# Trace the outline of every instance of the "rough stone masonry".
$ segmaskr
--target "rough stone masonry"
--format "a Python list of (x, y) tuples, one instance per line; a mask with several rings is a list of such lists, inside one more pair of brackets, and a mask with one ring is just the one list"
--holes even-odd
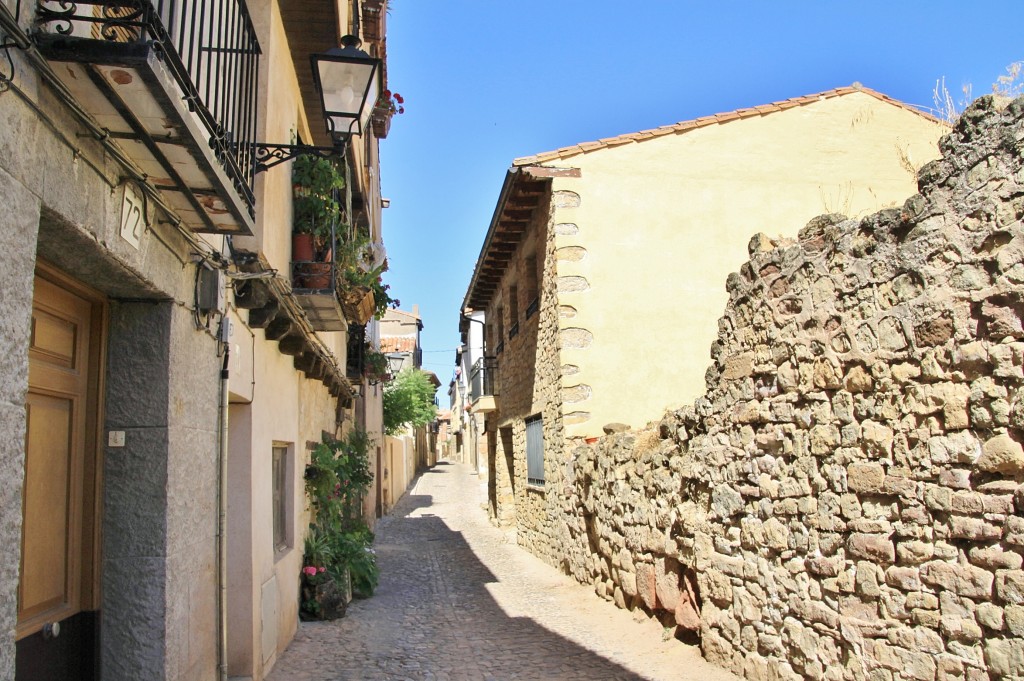
[(571, 449), (548, 487), (548, 521), (567, 571), (622, 607), (641, 607), (669, 626), (698, 633), (706, 657), (752, 679), (986, 680), (1024, 678), (1024, 553), (1024, 226), (1024, 98), (1002, 106), (988, 96), (971, 107), (941, 144), (943, 157), (919, 170), (919, 193), (904, 204), (858, 221), (827, 215), (808, 223), (795, 242), (753, 238), (748, 262), (727, 284), (730, 296), (707, 374), (708, 393), (693, 406), (667, 415), (651, 430), (616, 434)]

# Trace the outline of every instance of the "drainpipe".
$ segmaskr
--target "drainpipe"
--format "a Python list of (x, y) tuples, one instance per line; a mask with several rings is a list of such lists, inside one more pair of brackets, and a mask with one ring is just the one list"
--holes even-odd
[(219, 677), (220, 681), (227, 681), (227, 619), (228, 615), (227, 600), (227, 564), (228, 448), (229, 372), (230, 332), (230, 319), (225, 315), (222, 319), (221, 335), (224, 349), (222, 369), (220, 375), (219, 438), (219, 482), (218, 547), (217, 551), (218, 571), (218, 601), (219, 621), (218, 628), (219, 640), (218, 649)]

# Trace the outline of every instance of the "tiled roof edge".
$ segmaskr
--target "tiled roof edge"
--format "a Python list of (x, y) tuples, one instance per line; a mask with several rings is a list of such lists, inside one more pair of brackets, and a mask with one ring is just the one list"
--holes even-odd
[(706, 116), (653, 129), (634, 132), (590, 142), (584, 142), (559, 149), (518, 158), (513, 161), (513, 167), (544, 163), (568, 158), (593, 151), (658, 137), (668, 134), (678, 134), (713, 125), (723, 125), (734, 120), (763, 116), (799, 106), (807, 105), (828, 99), (860, 92), (918, 115), (934, 123), (945, 124), (945, 122), (913, 106), (866, 87), (857, 84), (817, 93)]

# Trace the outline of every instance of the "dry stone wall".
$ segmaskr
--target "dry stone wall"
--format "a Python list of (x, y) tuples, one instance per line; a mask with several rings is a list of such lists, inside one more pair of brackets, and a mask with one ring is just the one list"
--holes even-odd
[(941, 142), (943, 157), (919, 171), (919, 192), (902, 206), (856, 221), (828, 215), (811, 222), (793, 243), (754, 237), (749, 261), (727, 284), (730, 297), (707, 375), (708, 392), (694, 406), (669, 414), (652, 430), (614, 434), (576, 448), (548, 491), (547, 504), (567, 571), (623, 607), (641, 607), (679, 631), (698, 633), (706, 657), (752, 679), (986, 680), (1024, 678), (1024, 335), (1024, 169), (1024, 98), (1003, 107), (983, 97)]

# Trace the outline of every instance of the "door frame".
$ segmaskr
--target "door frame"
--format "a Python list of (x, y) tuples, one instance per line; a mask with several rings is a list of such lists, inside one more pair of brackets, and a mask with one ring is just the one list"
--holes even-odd
[[(99, 291), (71, 277), (43, 260), (37, 260), (34, 275), (91, 303), (90, 340), (87, 352), (89, 365), (87, 381), (85, 428), (83, 435), (83, 461), (82, 474), (84, 478), (82, 505), (83, 511), (81, 581), (81, 611), (99, 611), (101, 600), (101, 552), (103, 448), (102, 444), (103, 400), (105, 386), (108, 308), (107, 298)], [(20, 640), (41, 630), (44, 622), (33, 622), (29, 627), (17, 629), (16, 639)], [(19, 546), (19, 564), (21, 560), (20, 553), (24, 549)], [(33, 291), (33, 307), (36, 295)]]

